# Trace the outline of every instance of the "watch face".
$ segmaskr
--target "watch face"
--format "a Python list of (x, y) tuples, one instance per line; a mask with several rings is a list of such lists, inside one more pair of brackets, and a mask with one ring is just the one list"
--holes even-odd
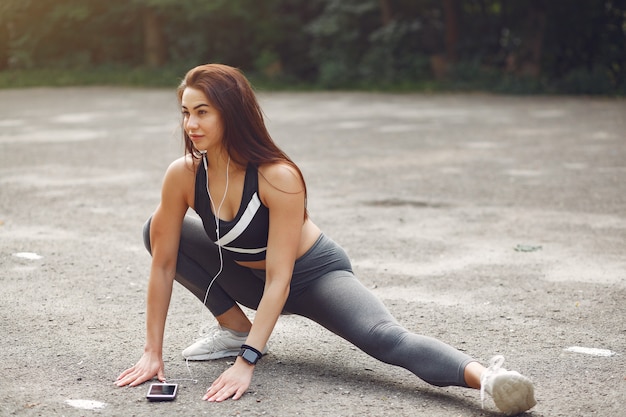
[(243, 359), (244, 359), (251, 364), (256, 364), (259, 358), (257, 354), (251, 350), (247, 349), (244, 349), (241, 355)]

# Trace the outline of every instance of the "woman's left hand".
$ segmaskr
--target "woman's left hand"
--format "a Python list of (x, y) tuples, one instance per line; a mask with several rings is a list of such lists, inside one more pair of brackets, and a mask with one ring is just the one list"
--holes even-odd
[(254, 370), (254, 366), (247, 363), (238, 357), (234, 365), (220, 375), (209, 388), (203, 398), (203, 400), (214, 402), (220, 402), (230, 398), (237, 400), (245, 393), (251, 382)]

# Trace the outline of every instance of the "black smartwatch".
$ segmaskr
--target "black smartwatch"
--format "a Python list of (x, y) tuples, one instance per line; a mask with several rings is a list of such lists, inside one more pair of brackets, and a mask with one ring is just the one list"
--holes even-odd
[(239, 353), (238, 356), (242, 357), (245, 361), (252, 365), (256, 364), (262, 356), (262, 353), (256, 349), (248, 345), (243, 344)]

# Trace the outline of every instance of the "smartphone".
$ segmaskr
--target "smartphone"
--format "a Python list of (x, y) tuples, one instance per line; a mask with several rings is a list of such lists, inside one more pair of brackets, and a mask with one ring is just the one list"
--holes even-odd
[(155, 383), (150, 385), (146, 398), (150, 401), (171, 401), (175, 399), (177, 392), (178, 384), (159, 383)]

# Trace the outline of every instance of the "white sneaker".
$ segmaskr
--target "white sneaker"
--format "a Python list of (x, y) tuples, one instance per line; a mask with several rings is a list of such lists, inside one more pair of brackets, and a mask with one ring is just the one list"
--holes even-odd
[(504, 362), (504, 357), (499, 355), (491, 359), (489, 368), (485, 370), (481, 376), (481, 399), (484, 408), (484, 393), (485, 391), (492, 396), (495, 404), (501, 412), (509, 416), (516, 415), (526, 411), (536, 405), (536, 401), (534, 397), (534, 387), (531, 381), (526, 377), (515, 371), (508, 371), (501, 367)]
[[(229, 329), (217, 325), (209, 329), (204, 336), (188, 347), (182, 352), (182, 356), (188, 360), (210, 360), (228, 357), (236, 357), (240, 351), (242, 344), (246, 344), (247, 334), (243, 336), (239, 336)], [(262, 353), (267, 354), (267, 346), (263, 349)]]

